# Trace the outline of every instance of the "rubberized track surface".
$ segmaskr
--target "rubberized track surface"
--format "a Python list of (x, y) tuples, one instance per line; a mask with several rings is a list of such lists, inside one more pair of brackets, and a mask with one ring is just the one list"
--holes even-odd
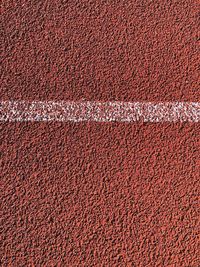
[[(199, 267), (200, 263), (198, 253), (199, 243), (198, 238), (200, 226), (199, 222), (200, 122), (172, 122), (152, 123), (139, 121), (130, 123), (116, 122), (4, 122), (0, 123), (1, 175), (1, 234), (0, 265), (17, 267), (28, 266), (78, 266), (183, 267)], [(200, 102), (200, 96), (198, 72), (198, 59), (199, 5), (198, 1), (183, 0), (125, 1), (82, 1), (13, 1), (3, 0), (2, 10), (3, 62), (0, 97), (0, 101), (132, 101), (173, 101), (181, 101)]]
[(130, 0), (126, 1), (120, 0), (81, 0), (15, 1), (3, 0), (2, 12), (4, 61), (3, 80), (1, 95), (2, 100), (19, 99), (32, 101), (39, 100), (79, 100), (83, 98), (87, 100), (112, 101), (147, 101), (199, 101), (200, 97), (198, 70), (199, 1), (193, 0), (153, 0)]

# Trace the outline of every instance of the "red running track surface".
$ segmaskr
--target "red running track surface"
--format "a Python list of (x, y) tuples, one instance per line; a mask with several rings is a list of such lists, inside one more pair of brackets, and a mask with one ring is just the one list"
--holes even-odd
[[(180, 123), (166, 122), (161, 123), (85, 122), (0, 122), (1, 177), (0, 181), (1, 223), (1, 235), (0, 266), (25, 267), (50, 267), (56, 266), (65, 267), (116, 267), (199, 267), (199, 222), (200, 124), (187, 122)], [(112, 101), (200, 101), (198, 70), (198, 48), (199, 2), (189, 0), (105, 1), (101, 0), (19, 1), (3, 0), (2, 8), (3, 62), (0, 96), (0, 100), (46, 101), (77, 100)]]
[(32, 101), (39, 100), (81, 100), (79, 99), (106, 101), (195, 101), (200, 101), (198, 62), (199, 48), (199, 14), (200, 6), (198, 0), (78, 0), (57, 0), (37, 1), (27, 0), (15, 1), (3, 0), (2, 11), (3, 63), (2, 87), (0, 96), (1, 100), (19, 99)]
[(12, 266), (33, 266), (28, 264), (34, 263), (34, 266), (165, 266), (184, 266), (199, 267), (198, 257), (199, 205), (198, 201), (199, 187), (199, 165), (200, 145), (198, 132), (200, 124), (173, 124), (169, 123), (157, 124), (146, 123), (142, 124), (108, 123), (41, 123), (6, 123), (1, 126), (1, 135), (5, 138), (1, 146), (2, 156), (1, 200), (2, 204), (2, 265), (7, 267), (10, 261)]

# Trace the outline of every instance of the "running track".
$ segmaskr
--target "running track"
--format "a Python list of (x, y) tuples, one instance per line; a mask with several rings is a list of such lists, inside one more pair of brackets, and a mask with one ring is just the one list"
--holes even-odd
[(66, 267), (116, 267), (200, 267), (198, 237), (200, 233), (199, 209), (200, 147), (200, 117), (199, 42), (199, 1), (184, 0), (125, 0), (93, 0), (76, 0), (18, 1), (4, 0), (1, 8), (2, 60), (0, 100), (0, 189), (1, 215), (0, 266), (25, 267), (51, 267), (55, 266)]

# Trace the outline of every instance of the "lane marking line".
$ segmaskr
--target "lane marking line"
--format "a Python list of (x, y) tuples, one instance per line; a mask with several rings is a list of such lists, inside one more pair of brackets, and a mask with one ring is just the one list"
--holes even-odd
[(200, 102), (125, 102), (116, 101), (114, 102), (86, 101), (81, 102), (67, 101), (53, 102), (55, 101), (35, 101), (31, 102), (25, 101), (0, 101), (0, 121), (5, 122), (12, 122), (16, 121), (20, 122), (29, 121), (56, 121), (65, 122), (69, 121), (78, 122), (85, 121), (108, 122), (116, 121), (121, 122), (187, 122), (200, 122)]

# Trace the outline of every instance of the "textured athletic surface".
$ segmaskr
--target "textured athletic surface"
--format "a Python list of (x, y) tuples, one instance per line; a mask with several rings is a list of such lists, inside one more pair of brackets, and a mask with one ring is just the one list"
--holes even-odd
[[(23, 121), (0, 122), (0, 192), (1, 213), (0, 266), (25, 267), (80, 267), (196, 267), (200, 267), (199, 247), (200, 223), (199, 219), (200, 137), (200, 123), (187, 121), (181, 122), (99, 122), (55, 122), (29, 122)], [(167, 102), (200, 102), (199, 60), (199, 1), (183, 0), (165, 0), (129, 1), (117, 0), (21, 1), (3, 0), (1, 10), (2, 60), (0, 101), (79, 101), (86, 101)]]
[(198, 193), (199, 165), (200, 146), (199, 141), (199, 125), (195, 124), (190, 125), (184, 124), (179, 125), (167, 123), (161, 125), (147, 124), (99, 123), (31, 123), (5, 123), (1, 128), (1, 134), (6, 138), (2, 144), (3, 158), (2, 165), (3, 169), (1, 181), (2, 185), (2, 238), (3, 242), (2, 259), (3, 266), (8, 266), (9, 259), (16, 266), (26, 266), (32, 262), (37, 266), (62, 266), (191, 266), (198, 267), (199, 263), (198, 247), (199, 213)]
[(200, 97), (198, 71), (199, 1), (195, 0), (107, 0), (57, 0), (37, 1), (27, 0), (15, 1), (3, 0), (2, 10), (3, 60), (3, 81), (1, 93), (1, 100), (19, 99), (26, 100), (78, 100), (82, 98), (89, 100), (118, 101), (122, 100), (131, 101), (140, 100), (157, 101), (199, 101)]

